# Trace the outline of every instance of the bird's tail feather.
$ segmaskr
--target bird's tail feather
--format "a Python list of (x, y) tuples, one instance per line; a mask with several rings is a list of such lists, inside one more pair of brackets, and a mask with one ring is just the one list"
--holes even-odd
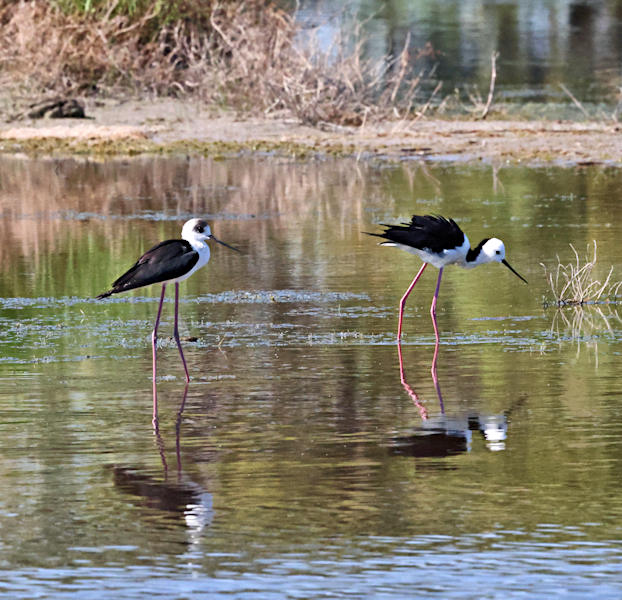
[[(386, 240), (389, 239), (386, 234), (386, 232), (384, 233), (380, 233), (362, 232), (368, 235), (382, 238)], [(386, 241), (384, 242), (379, 242), (379, 245), (386, 246), (393, 246), (396, 244), (392, 241)]]
[(103, 293), (97, 296), (96, 297), (97, 300), (106, 298), (110, 296), (114, 293), (114, 290), (110, 290), (108, 291)]

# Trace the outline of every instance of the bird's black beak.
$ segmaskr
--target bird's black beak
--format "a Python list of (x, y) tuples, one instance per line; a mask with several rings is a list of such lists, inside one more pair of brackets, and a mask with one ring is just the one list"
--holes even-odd
[(527, 284), (527, 280), (518, 273), (504, 258), (501, 262), (509, 269), (518, 277)]
[(240, 250), (230, 245), (225, 242), (218, 239), (212, 234), (209, 238), (210, 239), (228, 248), (237, 252), (240, 252)]

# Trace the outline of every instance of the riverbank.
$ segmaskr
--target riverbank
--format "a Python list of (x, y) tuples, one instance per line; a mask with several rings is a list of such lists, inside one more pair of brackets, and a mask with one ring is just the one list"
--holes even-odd
[(284, 156), (349, 155), (367, 159), (377, 157), (387, 160), (482, 161), (494, 163), (563, 164), (574, 165), (601, 164), (622, 165), (622, 125), (611, 122), (422, 119), (418, 121), (389, 122), (352, 127), (324, 124), (314, 127), (306, 126), (291, 118), (242, 118), (234, 114), (204, 109), (196, 102), (168, 99), (157, 99), (150, 101), (99, 101), (86, 104), (87, 119), (34, 119), (0, 123), (0, 152), (33, 155), (78, 155), (101, 156), (158, 153), (196, 153), (219, 156), (245, 152), (272, 152)]

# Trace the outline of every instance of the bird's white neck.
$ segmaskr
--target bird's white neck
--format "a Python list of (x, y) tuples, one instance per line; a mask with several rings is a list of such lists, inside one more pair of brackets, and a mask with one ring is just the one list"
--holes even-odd
[(195, 237), (189, 237), (186, 241), (191, 245), (193, 249), (201, 254), (206, 251), (209, 253), (209, 246), (206, 240), (202, 239), (199, 239)]
[(477, 254), (465, 257), (464, 265), (461, 265), (465, 268), (473, 268), (480, 265), (490, 262), (490, 259), (479, 250)]

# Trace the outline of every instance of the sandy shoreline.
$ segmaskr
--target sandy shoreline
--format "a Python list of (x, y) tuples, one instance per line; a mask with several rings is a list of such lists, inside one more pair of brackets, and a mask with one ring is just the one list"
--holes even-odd
[[(154, 151), (186, 151), (198, 150), (209, 153), (223, 143), (230, 149), (272, 149), (291, 155), (302, 151), (369, 157), (377, 156), (392, 160), (419, 158), (433, 160), (583, 165), (596, 163), (622, 165), (622, 125), (611, 122), (529, 121), (473, 121), (421, 120), (415, 123), (396, 122), (358, 127), (344, 127), (327, 124), (316, 127), (304, 126), (292, 119), (272, 117), (260, 118), (239, 118), (234, 115), (216, 114), (187, 101), (162, 99), (151, 101), (113, 101), (88, 103), (86, 109), (87, 119), (49, 119), (23, 120), (0, 124), (0, 151), (6, 153), (18, 152), (48, 154), (59, 152), (63, 154), (98, 152), (101, 143), (106, 142), (107, 154), (133, 154)], [(62, 140), (63, 144), (53, 144), (54, 140)]]

